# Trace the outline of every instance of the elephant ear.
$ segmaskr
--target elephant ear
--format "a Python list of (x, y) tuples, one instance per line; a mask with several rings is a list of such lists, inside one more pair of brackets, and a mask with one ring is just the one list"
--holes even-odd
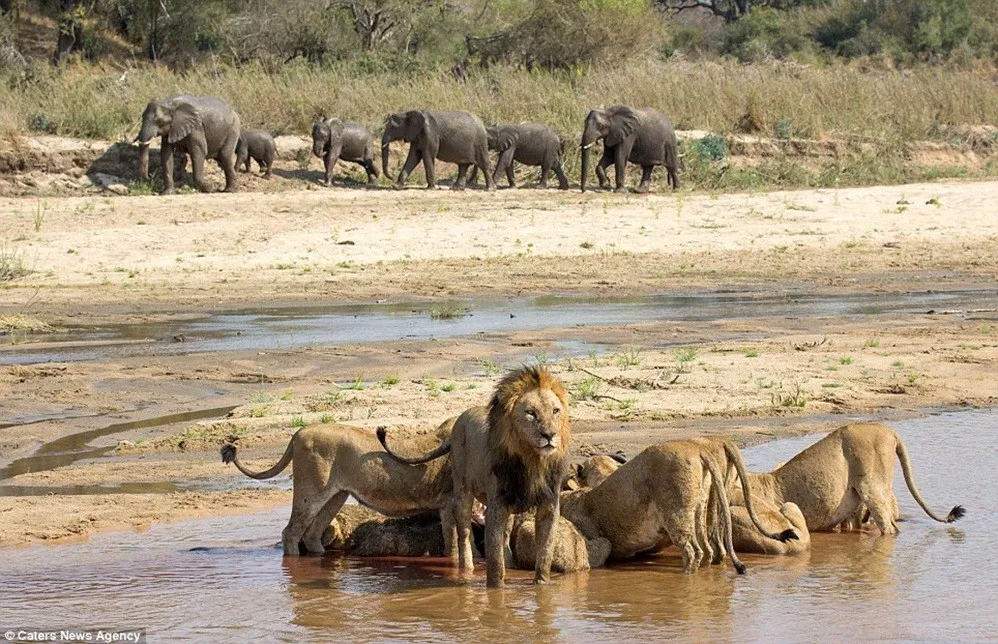
[(500, 152), (505, 151), (517, 144), (518, 138), (518, 132), (510, 128), (501, 128), (496, 133), (496, 150)]
[(406, 119), (405, 136), (406, 140), (410, 142), (418, 138), (421, 133), (424, 132), (427, 126), (427, 121), (425, 113), (417, 110), (410, 110), (406, 114), (405, 121)]
[(334, 139), (338, 139), (342, 137), (344, 129), (344, 122), (338, 118), (329, 118), (326, 122), (326, 124), (329, 129), (329, 141), (331, 144)]
[(168, 142), (173, 144), (188, 136), (197, 128), (202, 127), (202, 121), (201, 114), (195, 106), (186, 102), (180, 102), (175, 105), (173, 112), (173, 118), (168, 137)]
[(612, 147), (619, 145), (626, 138), (632, 134), (637, 128), (637, 114), (632, 108), (625, 106), (620, 106), (609, 110), (610, 129), (609, 133), (605, 140), (605, 145)]

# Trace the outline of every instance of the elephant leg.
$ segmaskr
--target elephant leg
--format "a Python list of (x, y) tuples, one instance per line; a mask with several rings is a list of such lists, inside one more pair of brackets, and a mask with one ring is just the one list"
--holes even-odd
[(184, 183), (186, 179), (186, 172), (188, 156), (185, 152), (178, 157), (175, 163), (174, 178), (176, 182)]
[(615, 167), (615, 191), (621, 193), (626, 192), (626, 167), (633, 143), (625, 139), (617, 148), (614, 161)]
[(609, 187), (608, 176), (607, 178), (606, 169), (610, 164), (614, 163), (614, 154), (612, 148), (604, 148), (603, 155), (595, 167), (595, 171), (599, 183), (599, 187), (604, 189)]
[(339, 158), (342, 148), (342, 144), (330, 145), (324, 158), (324, 167), (325, 171), (324, 176), (324, 184), (329, 187), (332, 183), (333, 169)]
[(436, 187), (435, 174), (435, 155), (431, 154), (427, 151), (424, 150), (422, 159), (427, 183), (427, 189), (433, 189)]
[[(493, 183), (497, 184), (501, 175), (505, 173), (508, 180), (510, 176), (510, 171), (513, 161), (513, 155), (515, 150), (511, 147), (499, 154), (493, 174)], [(510, 187), (515, 187), (515, 182), (511, 180), (509, 182)]]
[(272, 149), (266, 153), (264, 160), (266, 164), (266, 171), (264, 174), (264, 178), (269, 180), (273, 177), (272, 172), (276, 154)]
[(422, 154), (415, 145), (410, 145), (409, 151), (405, 162), (400, 172), (395, 185), (396, 188), (403, 188), (408, 177), (422, 158)]
[(551, 169), (550, 165), (545, 163), (541, 167), (541, 175), (539, 185), (540, 188), (548, 188), (548, 177), (550, 173)]
[(678, 190), (680, 186), (676, 166), (667, 166), (668, 180), (669, 184), (671, 184), (673, 190)]
[[(226, 154), (224, 150), (219, 153), (218, 162), (222, 169), (225, 176), (225, 185), (224, 192), (232, 193), (238, 191), (234, 166), (233, 157), (231, 154)], [(192, 164), (197, 165), (192, 156)]]
[(508, 182), (509, 188), (516, 188), (515, 177), (515, 165), (512, 160), (506, 165), (505, 172)]
[(477, 165), (473, 165), (468, 179), (468, 185), (477, 186), (479, 169)]
[(236, 169), (245, 173), (248, 173), (250, 169), (250, 158), (249, 154), (243, 151), (239, 151), (236, 156), (235, 167)]
[(642, 178), (637, 190), (640, 193), (645, 193), (649, 192), (650, 186), (650, 182), (653, 170), (653, 166), (647, 165), (642, 167)]
[(471, 164), (459, 164), (458, 169), (458, 176), (456, 181), (452, 187), (453, 190), (464, 190), (466, 187), (468, 170)]
[[(192, 171), (195, 187), (202, 192), (209, 192), (209, 188), (205, 180), (204, 174), (206, 157), (204, 150), (196, 147), (189, 150), (191, 158)], [(234, 168), (230, 165), (229, 171), (234, 172)]]
[(167, 143), (164, 136), (160, 151), (161, 163), (161, 170), (163, 174), (164, 186), (163, 194), (168, 195), (174, 193), (174, 178), (173, 147)]
[(373, 158), (365, 157), (361, 163), (366, 171), (368, 184), (372, 184), (376, 183), (378, 175), (378, 170)]
[(560, 159), (554, 166), (553, 168), (559, 182), (559, 190), (569, 190), (569, 182), (567, 177), (563, 169)]
[(487, 142), (483, 140), (475, 147), (475, 165), (481, 169), (485, 178), (487, 190), (491, 191), (496, 189), (496, 181), (490, 172), (489, 163), (489, 158)]

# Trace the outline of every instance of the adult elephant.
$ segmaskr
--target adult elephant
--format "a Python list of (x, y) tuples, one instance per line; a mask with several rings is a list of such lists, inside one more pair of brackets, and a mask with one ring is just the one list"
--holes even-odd
[(435, 159), (457, 164), (459, 169), (458, 178), (452, 189), (462, 190), (466, 187), (468, 169), (473, 165), (481, 169), (485, 176), (488, 190), (495, 190), (495, 184), (490, 173), (486, 131), (483, 123), (476, 115), (462, 111), (430, 111), (410, 110), (389, 115), (385, 123), (381, 149), (383, 172), (388, 177), (389, 144), (393, 141), (402, 140), (410, 144), (407, 158), (395, 184), (398, 189), (403, 187), (409, 175), (419, 162), (423, 162), (428, 188), (435, 188)]
[(175, 152), (190, 156), (195, 186), (203, 192), (208, 192), (208, 187), (204, 180), (204, 163), (206, 159), (216, 159), (225, 174), (225, 192), (235, 192), (237, 188), (235, 178), (234, 159), (241, 128), (239, 116), (226, 101), (216, 97), (173, 96), (162, 100), (153, 100), (147, 106), (143, 114), (140, 132), (136, 139), (142, 147), (139, 160), (140, 174), (148, 179), (148, 144), (154, 136), (161, 136), (161, 163), (164, 181), (163, 194), (172, 194), (174, 190), (173, 161)]
[(643, 173), (638, 192), (647, 192), (653, 168), (659, 165), (667, 168), (669, 182), (674, 189), (679, 189), (677, 140), (673, 126), (662, 113), (650, 108), (638, 109), (623, 105), (616, 105), (605, 108), (598, 108), (590, 111), (586, 119), (581, 145), (582, 155), (581, 189), (585, 192), (590, 162), (591, 147), (599, 140), (603, 140), (605, 152), (595, 168), (601, 189), (607, 187), (608, 183), (605, 170), (612, 162), (615, 166), (616, 192), (625, 192), (625, 169), (628, 161), (641, 165)]

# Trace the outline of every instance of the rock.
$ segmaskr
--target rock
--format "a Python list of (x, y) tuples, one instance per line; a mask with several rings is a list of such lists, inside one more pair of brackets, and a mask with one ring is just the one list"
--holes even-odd
[(129, 188), (125, 185), (124, 180), (119, 177), (102, 173), (95, 173), (92, 178), (93, 183), (106, 190), (121, 195), (125, 195), (129, 193)]

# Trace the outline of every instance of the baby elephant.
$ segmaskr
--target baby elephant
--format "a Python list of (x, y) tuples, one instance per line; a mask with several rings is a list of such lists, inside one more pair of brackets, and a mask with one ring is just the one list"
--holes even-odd
[[(514, 125), (493, 125), (486, 128), (489, 150), (497, 151), (499, 155), (493, 174), (493, 181), (497, 182), (504, 171), (511, 188), (515, 187), (514, 162), (541, 167), (540, 188), (546, 188), (549, 174), (552, 170), (559, 180), (559, 189), (566, 190), (570, 187), (562, 166), (562, 145), (558, 134), (546, 125), (535, 123), (522, 123)], [(472, 174), (472, 182), (477, 178), (477, 167)]]
[(270, 179), (272, 175), (273, 164), (276, 157), (276, 144), (272, 135), (268, 132), (261, 130), (241, 130), (236, 149), (236, 170), (241, 169), (245, 172), (250, 172), (250, 159), (257, 162), (266, 179)]
[(324, 185), (331, 185), (333, 167), (339, 159), (356, 163), (364, 167), (367, 174), (369, 184), (375, 183), (378, 176), (378, 170), (374, 162), (374, 139), (368, 129), (361, 124), (351, 121), (344, 121), (338, 118), (331, 118), (316, 121), (312, 127), (313, 155), (324, 159)]

